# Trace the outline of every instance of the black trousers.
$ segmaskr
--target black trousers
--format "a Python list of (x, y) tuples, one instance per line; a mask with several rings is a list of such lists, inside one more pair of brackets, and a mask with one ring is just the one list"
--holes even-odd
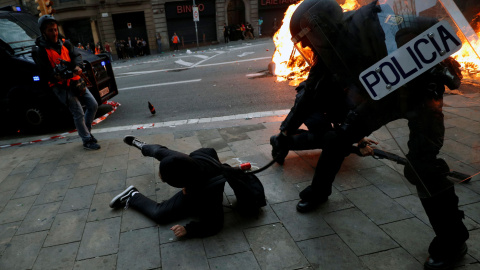
[(148, 217), (154, 221), (159, 224), (163, 224), (171, 222), (186, 217), (189, 213), (190, 206), (182, 191), (180, 191), (169, 199), (160, 203), (152, 200), (142, 194), (138, 193), (131, 197), (129, 201), (129, 206), (133, 208)]

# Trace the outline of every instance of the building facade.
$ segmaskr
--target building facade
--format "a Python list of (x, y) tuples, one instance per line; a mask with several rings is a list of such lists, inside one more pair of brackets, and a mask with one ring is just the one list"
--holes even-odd
[[(254, 29), (254, 34), (258, 36), (259, 18), (263, 18), (262, 35), (272, 35), (274, 27), (280, 27), (285, 12), (289, 5), (298, 0), (152, 0), (56, 0), (54, 4), (55, 16), (59, 23), (60, 32), (75, 44), (80, 43), (81, 45), (103, 43), (107, 42), (111, 45), (114, 57), (118, 55), (113, 42), (137, 38), (145, 40), (151, 53), (157, 53), (160, 46), (165, 51), (171, 49), (171, 37), (175, 31), (180, 38), (182, 43), (181, 47), (187, 48), (196, 46), (198, 33), (198, 42), (202, 45), (223, 42), (223, 34), (224, 24), (231, 26), (232, 28), (241, 23), (250, 22)], [(11, 5), (20, 6), (34, 14), (38, 14), (34, 0), (0, 0), (0, 6)], [(196, 31), (192, 11), (194, 1), (199, 10), (199, 18)]]

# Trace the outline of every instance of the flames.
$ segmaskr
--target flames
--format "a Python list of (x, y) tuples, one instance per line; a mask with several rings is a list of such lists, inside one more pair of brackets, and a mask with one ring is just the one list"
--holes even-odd
[[(480, 60), (477, 55), (473, 50), (472, 47), (475, 48), (476, 52), (480, 52), (480, 39), (477, 39), (477, 43), (471, 43), (469, 44), (466, 40), (462, 40), (463, 44), (462, 49), (452, 56), (461, 64), (461, 68), (464, 78), (467, 78), (476, 80), (480, 80)], [(470, 23), (475, 32), (477, 36), (480, 36), (480, 13), (478, 13), (471, 23)], [(461, 33), (456, 34), (460, 37), (462, 37)]]
[[(291, 39), (292, 37), (289, 29), (291, 17), (295, 10), (304, 1), (302, 0), (295, 4), (290, 5), (285, 14), (281, 28), (274, 34), (273, 40), (276, 48), (272, 58), (272, 62), (275, 63), (272, 72), (277, 77), (277, 81), (281, 81), (290, 80), (290, 84), (295, 86), (307, 78), (310, 68), (308, 64), (296, 49), (294, 51), (294, 45)], [(359, 8), (360, 6), (356, 0), (346, 0), (342, 7), (344, 11), (354, 10)]]

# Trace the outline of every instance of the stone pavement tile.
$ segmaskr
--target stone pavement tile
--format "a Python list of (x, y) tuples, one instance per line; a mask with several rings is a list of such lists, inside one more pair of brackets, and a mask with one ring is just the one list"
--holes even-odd
[(373, 185), (363, 187), (356, 189), (343, 192), (343, 195), (347, 197), (352, 203), (366, 215), (369, 219), (377, 224), (383, 224), (404, 219), (413, 217), (413, 215), (408, 211)]
[(296, 205), (299, 201), (291, 201), (272, 205), (271, 206), (293, 239), (295, 241), (299, 241), (322, 236), (333, 234), (335, 233), (324, 220), (321, 214), (319, 214), (319, 209), (308, 213), (299, 213), (296, 209)]
[(480, 224), (480, 202), (478, 203), (477, 203), (466, 205), (460, 207), (460, 210), (463, 210), (466, 216), (467, 216), (476, 222)]
[[(230, 151), (218, 152), (217, 152), (220, 162), (225, 163), (230, 160), (233, 159), (237, 158), (233, 152), (234, 151), (228, 150)], [(157, 173), (159, 172), (157, 171), (156, 171)]]
[[(122, 219), (121, 223), (120, 232), (124, 232), (128, 231), (152, 227), (154, 227), (158, 225), (152, 220), (147, 217), (141, 213), (132, 208), (128, 208), (127, 210), (123, 210), (122, 213)], [(151, 196), (148, 197), (153, 200), (155, 199), (155, 197)]]
[(83, 169), (79, 169), (76, 173), (70, 184), (70, 188), (75, 188), (90, 185), (95, 185), (99, 182), (98, 181), (102, 167), (103, 166), (95, 166), (97, 167), (92, 167)]
[(28, 173), (18, 173), (20, 174), (8, 175), (1, 184), (2, 186), (2, 192), (9, 191), (16, 191), (17, 189), (23, 182), (28, 177)]
[[(151, 174), (139, 175), (141, 176), (130, 177), (126, 179), (126, 186), (134, 185), (141, 193), (147, 196), (155, 195), (156, 181), (155, 177), (153, 173), (149, 173)], [(165, 185), (167, 185), (166, 182)]]
[(297, 244), (311, 265), (313, 269), (323, 270), (321, 269), (338, 270), (358, 270), (367, 269), (360, 260), (342, 240), (336, 235), (327, 236), (298, 242)]
[(128, 160), (131, 161), (129, 160), (134, 160), (142, 158), (144, 158), (144, 157), (141, 152), (141, 151), (137, 149), (134, 147), (130, 147), (128, 154)]
[[(244, 216), (239, 214), (238, 212), (234, 211), (233, 212), (239, 216), (238, 219), (239, 220), (238, 225), (242, 228), (251, 228), (260, 226), (268, 224), (271, 224), (279, 222), (279, 220), (269, 204), (265, 205), (267, 206), (261, 208), (258, 215), (256, 216)], [(232, 202), (233, 206), (235, 206), (236, 202), (236, 200), (234, 196), (227, 196), (229, 201)]]
[[(158, 144), (166, 146), (172, 145), (174, 142), (174, 134), (170, 133), (165, 133), (161, 134), (156, 134), (146, 137), (145, 140), (146, 143), (154, 144)], [(140, 137), (141, 140), (144, 137)]]
[(480, 162), (480, 149), (476, 148), (471, 148), (455, 141), (448, 139), (444, 141), (444, 145), (441, 150), (441, 152), (446, 154), (458, 160), (467, 164), (477, 163)]
[(219, 132), (218, 129), (207, 129), (203, 130), (200, 130), (196, 131), (196, 135), (198, 139), (202, 144), (213, 139), (218, 139), (222, 138), (222, 137)]
[(408, 252), (401, 248), (397, 248), (395, 249), (389, 250), (381, 252), (363, 256), (362, 255), (361, 259), (366, 266), (371, 270), (395, 269), (396, 270), (423, 270), (423, 264), (413, 258)]
[(8, 168), (6, 169), (0, 169), (0, 185), (10, 173), (13, 169), (14, 168)]
[(478, 112), (479, 111), (472, 108), (465, 108), (451, 107), (449, 106), (445, 108), (445, 110), (453, 114), (469, 119), (476, 121), (480, 121), (480, 116)]
[(30, 197), (26, 197), (17, 199), (13, 199), (9, 201), (0, 214), (0, 224), (10, 223), (12, 222), (19, 221), (23, 220), (33, 204), (37, 196), (32, 196)]
[(324, 218), (331, 227), (353, 251), (353, 252), (359, 256), (367, 254), (381, 251), (397, 247), (398, 245), (386, 234), (362, 213), (357, 209), (347, 209), (327, 214)]
[(55, 218), (55, 216), (60, 206), (60, 202), (55, 202), (53, 203), (45, 204), (33, 206), (30, 210), (17, 231), (16, 235), (24, 234), (38, 231), (49, 230)]
[(411, 194), (411, 193), (407, 185), (409, 185), (408, 180), (403, 176), (396, 171), (389, 167), (384, 165), (385, 166), (381, 166), (369, 169), (364, 169), (359, 171), (359, 174), (366, 178), (370, 182), (372, 183), (390, 197), (395, 198), (405, 196)]
[[(354, 207), (354, 205), (334, 187), (332, 187), (332, 194), (331, 194), (326, 202), (320, 205), (319, 205), (318, 209), (319, 213), (324, 214), (331, 212)], [(298, 192), (300, 192), (307, 187), (307, 186), (311, 184), (311, 182), (304, 182), (296, 185)]]
[[(157, 202), (161, 202), (169, 199), (175, 195), (177, 193), (181, 191), (181, 189), (173, 187), (163, 182), (159, 182), (156, 184), (157, 188), (155, 190), (156, 196), (156, 200)], [(138, 190), (142, 193), (143, 193), (143, 187)]]
[(78, 251), (77, 260), (81, 260), (105, 255), (109, 255), (114, 254), (118, 252), (119, 236), (121, 218), (119, 217), (109, 219), (93, 222), (86, 223), (80, 246)]
[(148, 174), (152, 174), (154, 173), (154, 169), (153, 162), (154, 158), (148, 157), (144, 157), (142, 158), (136, 159), (128, 161), (127, 176), (127, 177), (131, 177)]
[(470, 236), (469, 240), (467, 240), (468, 249), (468, 254), (470, 255), (478, 261), (480, 261), (480, 230), (472, 230), (474, 231), (469, 231)]
[(252, 139), (257, 145), (266, 144), (270, 145), (270, 137), (279, 133), (279, 128), (277, 127), (267, 127), (264, 129), (262, 129), (254, 131), (247, 132), (248, 137)]
[(480, 181), (471, 181), (471, 182), (466, 184), (467, 187), (479, 194), (480, 194)]
[(5, 251), (0, 259), (0, 269), (32, 269), (34, 263), (41, 248), (46, 236), (48, 232), (47, 231), (43, 231), (34, 233), (15, 236), (11, 239), (10, 245)]
[(191, 218), (187, 217), (182, 219), (172, 221), (172, 222), (164, 224), (159, 224), (158, 226), (158, 230), (159, 240), (161, 245), (178, 241), (181, 241), (185, 239), (179, 238), (178, 238), (174, 235), (173, 231), (170, 230), (170, 228), (177, 224), (184, 225), (190, 222)]
[(460, 184), (455, 186), (455, 192), (456, 194), (459, 198), (459, 206), (473, 203), (480, 202), (480, 194), (476, 193), (476, 192), (471, 190), (468, 186), (463, 184)]
[(122, 170), (121, 170), (103, 173), (100, 174), (99, 178), (95, 192), (96, 194), (101, 193), (113, 191), (119, 191), (119, 192), (125, 189), (126, 189), (126, 174), (127, 170), (126, 169)]
[(382, 127), (372, 133), (372, 134), (376, 139), (380, 141), (384, 141), (387, 140), (392, 139), (392, 136), (386, 126), (382, 126)]
[(476, 134), (480, 133), (480, 127), (478, 124), (478, 122), (470, 119), (467, 119), (463, 117), (457, 117), (455, 118), (445, 119), (445, 124), (453, 125), (454, 126), (468, 131)]
[(10, 242), (21, 223), (20, 221), (17, 222), (0, 225), (0, 254), (2, 254), (7, 247), (11, 246)]
[(193, 269), (198, 270), (210, 270), (204, 249), (202, 239), (189, 239), (184, 241), (179, 241), (171, 243), (163, 244), (161, 246), (162, 270), (189, 270)]
[(129, 150), (130, 146), (129, 146), (123, 142), (123, 139), (116, 141), (109, 144), (106, 151), (107, 152), (106, 155), (107, 159), (109, 157), (119, 156), (128, 155)]
[(201, 142), (201, 146), (204, 148), (212, 148), (216, 150), (218, 152), (222, 152), (230, 150), (230, 149), (226, 141), (222, 138), (214, 138), (214, 139), (203, 141)]
[(87, 209), (90, 208), (91, 203), (94, 193), (95, 189), (95, 185), (86, 186), (70, 189), (68, 189), (58, 213), (61, 213), (83, 209)]
[(160, 246), (157, 228), (148, 228), (144, 229), (136, 230), (125, 232), (120, 234), (119, 250), (117, 256), (117, 270), (128, 269), (153, 269), (151, 268), (161, 267)]
[(232, 150), (236, 157), (241, 157), (259, 154), (256, 143), (252, 140), (251, 139), (247, 139), (245, 140), (230, 142), (228, 144), (231, 150)]
[(379, 160), (375, 159), (371, 157), (361, 157), (355, 154), (352, 154), (345, 158), (343, 165), (342, 163), (342, 169), (357, 170), (373, 168), (383, 165), (383, 163)]
[(429, 220), (427, 216), (419, 198), (415, 195), (410, 195), (408, 196), (403, 197), (399, 198), (396, 198), (395, 201), (400, 204), (404, 208), (413, 214), (420, 220), (424, 223), (430, 225)]
[(110, 255), (93, 258), (79, 261), (76, 261), (74, 266), (73, 269), (78, 270), (90, 270), (94, 269), (111, 270), (115, 270), (116, 268), (117, 255), (115, 253), (114, 255)]
[(256, 124), (254, 125), (235, 126), (233, 127), (222, 128), (218, 130), (223, 139), (229, 143), (239, 141), (245, 140), (249, 139), (247, 132), (264, 129), (266, 128), (264, 125), (260, 124)]
[(292, 183), (286, 181), (281, 174), (267, 174), (269, 175), (260, 176), (259, 178), (263, 185), (265, 190), (265, 195), (268, 202), (270, 204), (278, 203), (298, 199), (298, 193), (295, 187)]
[(16, 190), (12, 190), (8, 191), (0, 192), (0, 212), (4, 210), (3, 209), (13, 195), (14, 195), (15, 191)]
[(50, 176), (49, 178), (49, 182), (54, 182), (59, 181), (68, 180), (73, 178), (77, 172), (77, 169), (79, 165), (80, 164), (76, 163), (74, 164), (70, 164), (59, 166), (57, 166)]
[(124, 154), (126, 155), (120, 155), (108, 157), (104, 160), (103, 166), (101, 170), (101, 173), (109, 172), (114, 171), (127, 169), (128, 158), (128, 154)]
[(428, 257), (428, 248), (435, 235), (434, 231), (428, 226), (417, 218), (413, 218), (387, 224), (381, 225), (381, 229), (385, 231), (389, 235), (404, 249), (419, 261), (422, 262)]
[[(81, 171), (84, 169), (94, 167), (98, 167), (96, 166), (102, 165), (106, 157), (106, 151), (97, 150), (93, 152), (88, 152), (84, 154), (79, 165), (78, 170)], [(77, 163), (79, 162), (77, 159)]]
[(44, 177), (26, 179), (22, 184), (17, 190), (12, 199), (31, 196), (39, 194), (48, 180), (48, 176), (42, 176)]
[(263, 226), (245, 230), (245, 235), (258, 262), (262, 269), (296, 269), (308, 266), (308, 262), (287, 231), (280, 223), (275, 223), (277, 224)]
[(173, 131), (174, 139), (180, 139), (189, 137), (193, 137), (196, 136), (196, 132), (192, 130), (184, 130), (180, 131)]
[(70, 179), (66, 180), (48, 183), (45, 184), (40, 192), (37, 197), (35, 204), (36, 205), (54, 202), (58, 201), (62, 201), (67, 191), (71, 181)]
[(74, 211), (61, 214), (57, 214), (53, 223), (51, 227), (47, 238), (43, 246), (45, 247), (63, 244), (72, 242), (81, 241), (88, 213), (88, 209), (83, 209), (85, 210)]
[(463, 144), (470, 147), (476, 147), (480, 146), (480, 135), (465, 130), (457, 127), (453, 127), (445, 130), (445, 135), (446, 137)]
[(11, 175), (22, 173), (29, 173), (36, 167), (40, 160), (40, 158), (36, 158), (38, 159), (34, 159), (24, 160), (18, 164), (15, 168), (10, 174)]
[[(480, 179), (480, 173), (479, 175), (480, 170), (475, 168), (476, 167), (472, 164), (468, 165), (465, 163), (448, 155), (444, 154), (441, 154), (437, 156), (437, 157), (445, 160), (449, 166), (451, 171), (455, 171), (463, 173), (468, 175), (471, 176), (473, 175), (471, 182), (479, 181)], [(467, 183), (463, 183), (461, 184), (465, 184)], [(455, 178), (452, 179), (456, 180)]]
[(238, 225), (238, 217), (232, 213), (227, 213), (224, 218), (224, 226), (222, 230), (217, 234), (213, 236), (209, 237), (203, 239), (203, 243), (205, 250), (207, 258), (211, 258), (245, 252), (250, 250), (250, 247), (241, 228)]
[(316, 166), (322, 150), (318, 149), (315, 150), (311, 150), (295, 151), (299, 156), (313, 168), (317, 167)]
[(373, 184), (370, 182), (361, 175), (355, 170), (341, 169), (337, 174), (333, 183), (334, 187), (341, 191), (357, 188), (367, 186)]
[(111, 192), (96, 194), (94, 196), (89, 210), (89, 214), (86, 222), (96, 221), (116, 217), (123, 215), (121, 209), (113, 209), (109, 207), (110, 201), (120, 192), (116, 191), (115, 192)]
[(30, 178), (36, 178), (45, 176), (49, 176), (55, 169), (58, 163), (58, 159), (54, 161), (49, 162), (45, 163), (41, 163), (37, 164), (35, 168), (30, 172), (29, 177)]
[(313, 177), (314, 173), (314, 169), (303, 159), (299, 157), (296, 153), (291, 151), (295, 156), (291, 158), (289, 157), (285, 160), (285, 163), (281, 167), (283, 170), (283, 176), (285, 180), (291, 183), (297, 183), (307, 181), (311, 181)]
[(388, 128), (394, 128), (407, 127), (408, 125), (408, 120), (404, 119), (399, 119), (388, 123), (386, 126)]
[(86, 156), (87, 152), (85, 151), (81, 151), (83, 152), (74, 152), (64, 155), (60, 161), (59, 160), (58, 166), (61, 166), (73, 164), (79, 164), (84, 160), (84, 156)]
[(202, 147), (197, 137), (191, 136), (193, 137), (187, 137), (176, 139), (175, 140), (173, 145), (167, 145), (168, 148), (171, 149), (184, 153), (189, 153), (194, 151)]
[(246, 269), (251, 270), (259, 270), (261, 269), (256, 260), (255, 257), (251, 251), (246, 251), (248, 252), (234, 254), (210, 259), (209, 260), (210, 269), (234, 270), (242, 270)]
[(2, 155), (0, 161), (0, 170), (3, 171), (10, 171), (12, 170), (20, 164), (23, 158), (23, 157), (16, 156), (10, 155)]
[(68, 269), (72, 269), (75, 262), (75, 257), (76, 257), (79, 245), (79, 242), (72, 243), (50, 247), (42, 248), (34, 265), (33, 270), (41, 269), (58, 270)]

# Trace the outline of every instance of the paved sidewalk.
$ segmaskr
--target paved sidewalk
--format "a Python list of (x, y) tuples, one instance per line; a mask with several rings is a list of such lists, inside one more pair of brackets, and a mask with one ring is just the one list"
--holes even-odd
[[(295, 209), (299, 191), (310, 183), (320, 151), (306, 151), (290, 152), (284, 166), (275, 165), (258, 175), (264, 185), (268, 201), (258, 218), (243, 218), (225, 207), (225, 228), (217, 235), (202, 239), (177, 239), (167, 226), (159, 226), (133, 210), (112, 210), (107, 206), (111, 198), (132, 183), (144, 194), (160, 202), (178, 191), (161, 182), (158, 176), (158, 161), (141, 155), (137, 149), (125, 145), (122, 141), (123, 135), (132, 134), (147, 142), (162, 144), (179, 151), (189, 152), (201, 147), (214, 147), (223, 161), (233, 165), (246, 161), (261, 167), (271, 159), (269, 137), (277, 132), (282, 117), (271, 116), (243, 120), (238, 119), (123, 131), (101, 131), (101, 124), (93, 130), (102, 147), (101, 151), (85, 151), (75, 133), (65, 139), (7, 148), (0, 150), (0, 269), (161, 269), (166, 270), (196, 269), (391, 269), (422, 269), (429, 244), (434, 235), (413, 188), (402, 175), (403, 167), (391, 162), (353, 156), (347, 158), (334, 184), (334, 193), (324, 205), (314, 212), (306, 214), (297, 213)], [(479, 95), (465, 96), (449, 96), (445, 97), (446, 137), (442, 155), (454, 170), (473, 174), (480, 170), (480, 130)], [(456, 189), (470, 234), (468, 255), (460, 262), (458, 269), (480, 269), (480, 177), (476, 176), (470, 183), (457, 185)], [(397, 154), (401, 153), (394, 139), (405, 149), (408, 135), (407, 121), (397, 121), (375, 132), (371, 137), (380, 141), (379, 147)], [(224, 204), (235, 202), (232, 190), (226, 187)]]

